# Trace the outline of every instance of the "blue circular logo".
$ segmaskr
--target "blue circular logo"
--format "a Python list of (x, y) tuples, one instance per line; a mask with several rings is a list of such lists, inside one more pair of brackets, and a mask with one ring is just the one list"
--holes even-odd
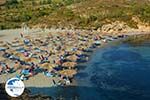
[(16, 78), (12, 78), (10, 79), (6, 82), (5, 89), (8, 95), (12, 97), (17, 97), (21, 95), (24, 91), (24, 87), (25, 88), (24, 84), (20, 79)]

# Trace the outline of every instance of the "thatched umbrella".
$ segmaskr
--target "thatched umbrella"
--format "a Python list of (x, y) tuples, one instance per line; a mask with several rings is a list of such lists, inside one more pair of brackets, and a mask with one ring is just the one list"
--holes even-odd
[(5, 41), (0, 41), (0, 44), (3, 44), (4, 42)]
[(17, 37), (15, 37), (14, 40), (16, 40), (16, 41), (20, 39)]
[(23, 61), (24, 60), (26, 62), (33, 62), (34, 64), (38, 64), (39, 62), (39, 60), (35, 58), (29, 57), (24, 57)]
[(10, 47), (8, 44), (4, 44), (0, 46), (3, 47), (7, 49), (11, 48)]
[(76, 53), (74, 54), (78, 54), (79, 55), (83, 53), (81, 50), (78, 50), (74, 52)]
[(2, 43), (1, 45), (0, 43), (0, 47), (8, 47), (8, 44), (6, 43)]
[(29, 36), (24, 36), (24, 38), (29, 39), (33, 38), (32, 37), (28, 35)]
[(45, 46), (41, 46), (40, 49), (45, 51), (45, 50), (49, 49)]
[(72, 77), (77, 73), (77, 71), (72, 69), (65, 69), (67, 70), (62, 70), (58, 72), (60, 74), (65, 76)]
[(15, 52), (14, 55), (21, 58), (25, 58), (24, 57), (23, 53)]
[(59, 55), (64, 55), (65, 53), (65, 51), (59, 51), (59, 53), (58, 51)]
[(23, 41), (19, 39), (15, 39), (10, 43), (19, 43), (23, 42)]
[(45, 63), (43, 64), (39, 64), (41, 68), (47, 69), (51, 71), (52, 69), (53, 71), (53, 69), (56, 65), (55, 64)]
[(78, 58), (76, 55), (71, 55), (67, 57), (66, 58), (66, 59), (71, 61), (76, 62)]
[(24, 46), (24, 43), (21, 41), (14, 41), (11, 43), (9, 43), (11, 47), (19, 47)]
[(0, 61), (4, 62), (4, 61), (8, 60), (6, 58), (2, 57), (0, 57)]
[(71, 51), (73, 47), (72, 45), (66, 45), (68, 46), (64, 46), (66, 47), (65, 50), (67, 51)]
[(0, 41), (0, 47), (2, 47), (8, 49), (9, 47), (9, 45), (7, 43)]
[(35, 41), (31, 41), (31, 44), (38, 46), (39, 42), (34, 40)]
[(6, 52), (9, 53), (13, 53), (13, 54), (17, 53), (16, 50), (12, 49), (7, 49)]
[(70, 69), (75, 67), (77, 64), (76, 62), (66, 62), (62, 64), (62, 66)]

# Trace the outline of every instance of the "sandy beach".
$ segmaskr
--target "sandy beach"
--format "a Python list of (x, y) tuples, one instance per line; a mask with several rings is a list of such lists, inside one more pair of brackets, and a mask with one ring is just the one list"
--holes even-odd
[[(32, 77), (28, 80), (24, 81), (25, 86), (26, 88), (29, 87), (50, 87), (54, 86), (53, 81), (51, 80), (55, 80), (57, 82), (61, 79), (54, 77), (56, 78), (50, 78), (45, 76), (41, 73), (37, 75), (33, 77)], [(4, 83), (9, 79), (17, 76), (15, 75), (18, 74), (17, 71), (16, 73), (10, 74), (1, 75), (1, 77), (0, 75), (1, 79), (0, 83)]]
[[(4, 30), (0, 31), (0, 40), (4, 42), (10, 42), (8, 43), (14, 42), (15, 39), (23, 41), (23, 40), (28, 39), (31, 41), (32, 45), (30, 46), (24, 46), (24, 48), (29, 49), (28, 47), (30, 47), (30, 49), (34, 49), (36, 47), (41, 49), (44, 50), (46, 49), (48, 52), (52, 52), (48, 59), (51, 62), (48, 62), (54, 64), (53, 62), (54, 60), (57, 61), (59, 56), (61, 60), (61, 56), (65, 54), (63, 53), (66, 52), (76, 54), (73, 56), (72, 54), (68, 54), (72, 56), (66, 57), (65, 56), (65, 60), (72, 60), (71, 64), (69, 66), (69, 63), (65, 62), (62, 63), (64, 64), (61, 64), (65, 66), (65, 68), (75, 70), (73, 67), (75, 66), (73, 63), (74, 61), (75, 63), (78, 58), (78, 56), (76, 59), (76, 55), (80, 55), (82, 54), (82, 50), (85, 51), (86, 51), (90, 50), (91, 46), (97, 44), (104, 44), (108, 42), (108, 41), (112, 41), (119, 38), (120, 37), (114, 36), (101, 35), (99, 32), (93, 32), (81, 30), (75, 30), (77, 31), (71, 30), (66, 30), (56, 29), (58, 30), (52, 29), (44, 29), (46, 30), (38, 29), (32, 29), (28, 30), (28, 32), (23, 34), (25, 38), (21, 38), (20, 33), (24, 30), (20, 29), (17, 29), (13, 30)], [(26, 87), (49, 87), (54, 86), (54, 82), (53, 81), (54, 79), (57, 84), (61, 79), (61, 77), (48, 77), (43, 74), (43, 71), (42, 73), (38, 73), (32, 77), (31, 77), (27, 80), (24, 81)], [(20, 71), (17, 70), (16, 72), (10, 73), (1, 74), (0, 77), (0, 83), (4, 83), (10, 78), (15, 77), (20, 74)], [(147, 32), (132, 32), (130, 33), (122, 33), (126, 35), (144, 34)], [(46, 46), (42, 46), (46, 41), (47, 43), (47, 45)], [(76, 82), (74, 82), (70, 85), (76, 85)], [(78, 50), (78, 52), (76, 51), (72, 51), (72, 49)], [(9, 47), (11, 49), (16, 47)], [(34, 53), (37, 55), (39, 55), (39, 53)], [(35, 52), (29, 51), (33, 53)], [(64, 51), (64, 52), (61, 51), (65, 50)], [(18, 52), (18, 53), (22, 54), (19, 52)], [(54, 47), (56, 46), (57, 48)], [(49, 66), (48, 64), (47, 67)], [(37, 42), (36, 40), (37, 38)]]
[[(39, 73), (29, 79), (24, 81), (26, 87), (47, 87), (54, 86), (54, 85), (53, 81), (54, 79), (57, 84), (60, 79), (60, 77), (52, 77), (50, 78), (43, 75), (45, 74), (41, 73)], [(52, 34), (54, 36), (58, 36), (58, 34), (65, 33), (74, 32), (74, 30), (66, 30), (56, 29), (58, 30), (52, 29), (46, 30), (45, 28), (44, 32), (42, 29), (31, 29), (27, 32), (29, 33), (23, 33), (24, 37), (37, 38), (35, 37), (39, 38), (42, 34), (43, 37), (49, 35), (47, 34)], [(1, 41), (6, 42), (6, 43), (9, 42), (9, 43), (13, 42), (16, 38), (22, 40), (26, 39), (25, 38), (21, 38), (20, 35), (20, 33), (24, 30), (20, 29), (14, 29), (12, 30), (4, 30), (0, 31), (0, 37)], [(0, 83), (4, 83), (9, 79), (13, 77), (16, 77), (21, 72), (17, 71), (16, 72), (10, 73), (1, 74), (0, 76), (1, 78)], [(74, 82), (70, 85), (76, 85), (76, 82)], [(77, 30), (77, 32), (83, 32), (81, 31)], [(54, 54), (52, 57), (56, 58)], [(70, 57), (68, 57), (68, 59), (73, 59)], [(52, 63), (53, 60), (52, 59), (54, 58), (50, 59)], [(71, 47), (67, 47), (68, 49)], [(82, 31), (84, 32), (86, 31)], [(76, 60), (75, 58), (74, 60)], [(73, 65), (72, 67), (74, 67)]]
[[(39, 73), (39, 74), (33, 77), (31, 77), (31, 79), (24, 82), (25, 86), (28, 87), (48, 87), (53, 86), (53, 84), (52, 80), (53, 78), (47, 78), (49, 77), (44, 76), (43, 73)], [(0, 40), (2, 41), (6, 41), (10, 42), (15, 38), (20, 38), (20, 34), (18, 33), (22, 32), (22, 29), (11, 29), (13, 30), (9, 29), (11, 30), (1, 30), (0, 33)], [(16, 77), (17, 74), (19, 74), (19, 72), (15, 72), (15, 73), (0, 75), (0, 83), (4, 83), (9, 79), (15, 77)], [(45, 32), (43, 32), (39, 29), (35, 30), (30, 30), (29, 33), (31, 34), (27, 34), (27, 36), (30, 35), (41, 34)], [(54, 78), (56, 81), (58, 81), (58, 79), (56, 78)]]

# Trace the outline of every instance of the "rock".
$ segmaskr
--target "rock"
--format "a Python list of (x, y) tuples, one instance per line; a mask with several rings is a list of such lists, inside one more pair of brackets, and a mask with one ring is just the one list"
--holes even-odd
[(132, 29), (127, 25), (126, 24), (126, 23), (118, 21), (114, 22), (110, 24), (107, 24), (102, 26), (101, 31), (105, 33), (105, 32), (110, 33), (114, 33), (115, 32), (116, 33), (129, 30)]

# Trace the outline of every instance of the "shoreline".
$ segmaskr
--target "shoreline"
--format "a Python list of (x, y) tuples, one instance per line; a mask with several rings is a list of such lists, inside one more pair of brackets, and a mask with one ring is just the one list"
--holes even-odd
[[(52, 86), (53, 82), (52, 84), (52, 78), (50, 78), (45, 76), (41, 73), (35, 76), (31, 77), (31, 79), (27, 80), (27, 83), (25, 80), (25, 84), (28, 90), (28, 87), (52, 87), (53, 85)], [(103, 43), (105, 44), (102, 44), (98, 47), (94, 48), (94, 52), (96, 49), (99, 49), (106, 45), (108, 45), (108, 43)], [(42, 84), (40, 81), (37, 85), (37, 82), (39, 77), (43, 79), (46, 78), (44, 79), (46, 80), (42, 81)], [(72, 79), (74, 80), (74, 83), (71, 83), (70, 86), (76, 86), (77, 84), (76, 80)], [(114, 40), (110, 41), (110, 42), (119, 41), (119, 39)], [(5, 77), (4, 76), (5, 80), (7, 76), (8, 78), (8, 75), (7, 74), (4, 75)], [(2, 81), (4, 82), (1, 81), (0, 83), (3, 83), (7, 80)], [(13, 76), (11, 73), (12, 76), (10, 77), (15, 76), (15, 72)], [(134, 35), (140, 35), (138, 34), (131, 34)], [(58, 80), (55, 78), (54, 78), (57, 82), (59, 79)], [(91, 54), (90, 52), (89, 59), (91, 55)], [(43, 85), (43, 83), (44, 81), (45, 83)], [(92, 52), (93, 54), (93, 49)], [(142, 34), (143, 36), (143, 33)], [(122, 41), (122, 38), (121, 39)]]

